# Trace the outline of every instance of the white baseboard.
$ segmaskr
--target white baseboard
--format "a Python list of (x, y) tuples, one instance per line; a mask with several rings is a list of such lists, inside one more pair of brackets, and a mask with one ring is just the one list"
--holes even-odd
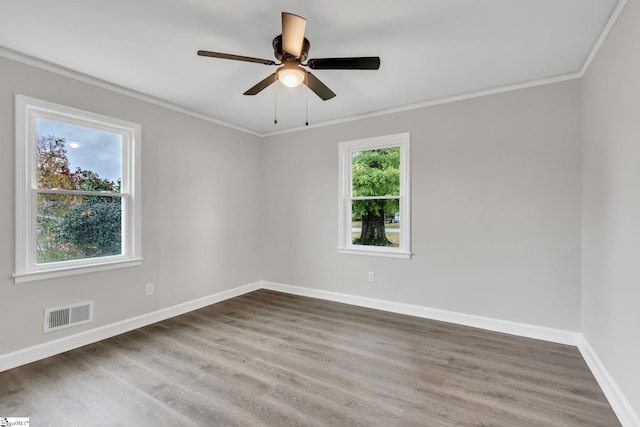
[(442, 321), (504, 333), (562, 344), (577, 346), (579, 341), (580, 333), (576, 332), (526, 324), (491, 318), (432, 308), (358, 296), (283, 284), (263, 281), (260, 286), (265, 289), (338, 302), (402, 314)]
[(262, 286), (260, 281), (228, 290), (135, 317), (48, 342), (9, 353), (0, 355), (0, 372), (42, 359), (130, 331), (195, 310), (256, 290)]
[(525, 337), (574, 346), (578, 348), (617, 416), (624, 427), (640, 427), (640, 419), (618, 387), (582, 333), (538, 326), (437, 309), (358, 296), (272, 282), (261, 281), (261, 288), (293, 294), (365, 307), (468, 326)]
[(640, 427), (640, 416), (636, 413), (603, 364), (584, 335), (582, 333), (578, 344), (578, 348), (613, 409), (622, 425), (626, 427)]
[(447, 322), (557, 343), (577, 346), (623, 426), (628, 427), (640, 427), (640, 419), (618, 387), (584, 336), (578, 332), (550, 328), (449, 311), (346, 294), (265, 281), (259, 281), (228, 290), (114, 323), (10, 353), (0, 355), (0, 372), (42, 359), (127, 332), (198, 309), (263, 288), (293, 294), (419, 317)]
[(9, 353), (0, 355), (0, 372), (20, 366), (127, 332), (219, 302), (262, 288), (298, 295), (339, 302), (392, 312), (448, 322), (521, 336), (570, 345), (578, 345), (580, 333), (518, 323), (413, 305), (295, 286), (265, 281), (260, 281), (180, 304), (86, 331)]

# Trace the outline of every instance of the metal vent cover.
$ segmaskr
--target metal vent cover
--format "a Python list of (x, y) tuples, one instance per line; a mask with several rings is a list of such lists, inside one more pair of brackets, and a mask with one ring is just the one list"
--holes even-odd
[(43, 334), (57, 330), (75, 326), (93, 321), (93, 301), (89, 301), (61, 307), (44, 309), (44, 323)]

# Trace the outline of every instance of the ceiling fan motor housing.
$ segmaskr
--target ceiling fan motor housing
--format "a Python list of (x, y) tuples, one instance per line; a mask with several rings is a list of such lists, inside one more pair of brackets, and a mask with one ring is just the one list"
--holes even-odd
[(290, 63), (292, 62), (297, 64), (302, 63), (306, 61), (308, 57), (308, 53), (310, 46), (310, 44), (307, 38), (304, 38), (300, 56), (301, 57), (297, 58), (283, 51), (282, 46), (282, 35), (280, 34), (273, 39), (272, 44), (274, 51), (274, 55), (276, 59), (283, 63)]

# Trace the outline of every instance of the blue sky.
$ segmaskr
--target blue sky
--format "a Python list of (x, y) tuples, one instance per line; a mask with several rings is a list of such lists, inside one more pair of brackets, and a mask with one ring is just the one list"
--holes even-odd
[(79, 167), (84, 170), (89, 170), (98, 174), (100, 178), (106, 179), (115, 182), (121, 177), (121, 168), (122, 144), (120, 135), (43, 119), (37, 119), (38, 135), (46, 136), (51, 135), (65, 139), (67, 152), (71, 171)]

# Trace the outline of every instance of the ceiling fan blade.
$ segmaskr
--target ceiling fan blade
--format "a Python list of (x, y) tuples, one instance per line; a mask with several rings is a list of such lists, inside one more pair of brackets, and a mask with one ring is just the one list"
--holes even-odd
[(380, 57), (347, 57), (345, 58), (333, 58), (311, 59), (307, 61), (307, 66), (312, 69), (350, 69), (373, 70), (379, 69), (380, 65)]
[(283, 51), (296, 58), (301, 57), (306, 25), (306, 19), (296, 15), (284, 12), (282, 14), (282, 46)]
[(255, 95), (257, 94), (276, 81), (276, 73), (273, 73), (267, 77), (249, 89), (245, 92), (244, 91), (244, 95)]
[(221, 53), (201, 50), (196, 53), (200, 56), (212, 57), (217, 58), (233, 60), (248, 62), (259, 63), (266, 65), (276, 65), (276, 62), (272, 60), (256, 58), (237, 55)]
[(310, 72), (306, 72), (307, 77), (305, 80), (305, 84), (315, 93), (323, 100), (329, 100), (337, 95), (323, 83), (314, 75)]

